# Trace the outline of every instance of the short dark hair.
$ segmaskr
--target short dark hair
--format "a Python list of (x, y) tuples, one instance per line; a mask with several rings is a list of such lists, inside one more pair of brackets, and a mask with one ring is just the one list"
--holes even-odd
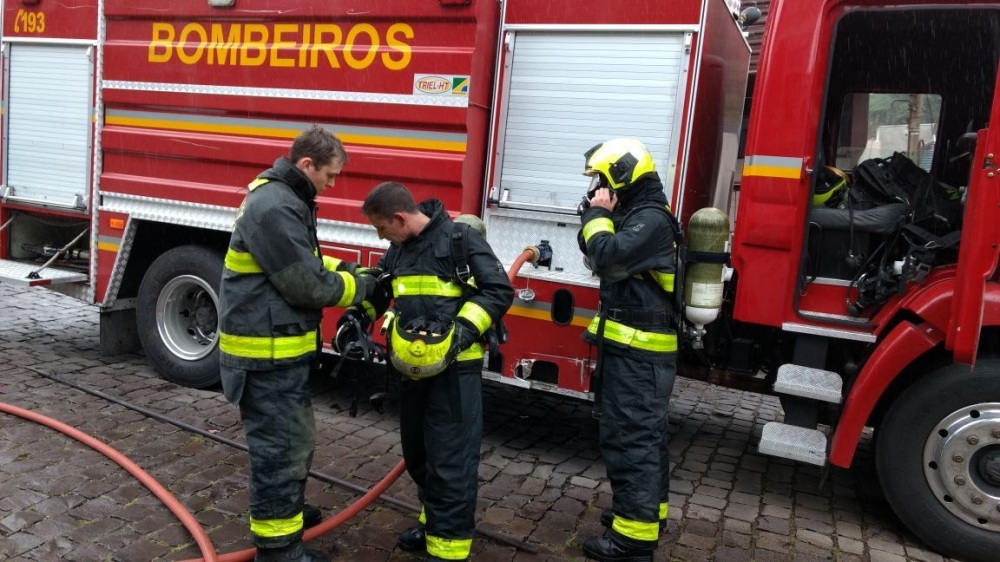
[(384, 182), (374, 187), (367, 196), (361, 207), (362, 213), (369, 217), (374, 216), (385, 219), (391, 218), (397, 213), (406, 213), (411, 214), (419, 212), (419, 208), (415, 202), (411, 193), (404, 185), (396, 182)]
[(325, 166), (337, 160), (345, 165), (348, 161), (348, 157), (342, 142), (336, 135), (319, 125), (315, 124), (308, 129), (299, 134), (294, 140), (290, 150), (289, 159), (293, 162), (297, 162), (301, 159), (307, 157), (311, 158), (317, 168)]

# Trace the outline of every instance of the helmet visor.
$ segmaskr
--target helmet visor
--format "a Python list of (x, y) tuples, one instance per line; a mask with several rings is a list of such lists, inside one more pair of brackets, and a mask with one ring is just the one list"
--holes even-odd
[(595, 195), (597, 190), (603, 188), (608, 188), (608, 183), (604, 179), (602, 174), (598, 173), (594, 173), (591, 177), (591, 181), (587, 191), (587, 198), (592, 199)]

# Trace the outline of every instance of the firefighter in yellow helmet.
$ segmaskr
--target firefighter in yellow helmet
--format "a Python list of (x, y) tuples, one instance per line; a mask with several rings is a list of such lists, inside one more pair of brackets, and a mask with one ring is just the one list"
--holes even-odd
[(587, 558), (608, 562), (651, 560), (667, 516), (669, 461), (667, 447), (668, 404), (675, 378), (677, 343), (673, 306), (676, 220), (672, 216), (652, 158), (644, 144), (635, 139), (615, 139), (599, 144), (586, 153), (585, 174), (592, 177), (587, 199), (581, 207), (582, 227), (578, 240), (592, 270), (600, 279), (600, 309), (582, 337), (597, 348), (598, 361), (592, 380), (596, 411), (600, 416), (600, 447), (612, 488), (612, 508), (601, 514), (601, 522), (611, 530), (605, 535), (585, 540), (583, 549)]
[(484, 355), (484, 333), (504, 315), (513, 302), (513, 290), (501, 263), (471, 220), (452, 221), (440, 200), (432, 199), (416, 204), (406, 186), (388, 181), (375, 187), (367, 196), (361, 208), (380, 236), (392, 244), (377, 266), (384, 271), (383, 283), (391, 283), (392, 314), (388, 313), (389, 301), (373, 300), (375, 317), (385, 312), (390, 371), (400, 376), (400, 432), (402, 449), (408, 472), (417, 486), (422, 509), (416, 526), (399, 535), (398, 546), (406, 551), (427, 550), (427, 560), (465, 560), (469, 556), (474, 531), (482, 425), (481, 379)]

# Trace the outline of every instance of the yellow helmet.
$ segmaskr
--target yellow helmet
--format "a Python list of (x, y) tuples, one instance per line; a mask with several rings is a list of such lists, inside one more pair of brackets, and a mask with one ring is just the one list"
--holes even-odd
[(837, 168), (828, 165), (818, 170), (817, 180), (814, 193), (812, 199), (812, 205), (816, 207), (823, 206), (835, 208), (846, 198), (849, 188), (849, 177), (842, 171)]
[(450, 354), (454, 332), (454, 323), (446, 328), (436, 321), (425, 322), (421, 317), (404, 325), (397, 320), (393, 324), (390, 339), (390, 359), (395, 369), (413, 379), (427, 378), (438, 374), (445, 370), (455, 357)]
[(593, 176), (600, 176), (602, 181), (606, 181), (611, 189), (618, 190), (629, 187), (648, 174), (655, 173), (655, 166), (652, 156), (642, 142), (636, 139), (623, 138), (610, 140), (595, 146), (584, 154), (586, 159), (584, 175)]

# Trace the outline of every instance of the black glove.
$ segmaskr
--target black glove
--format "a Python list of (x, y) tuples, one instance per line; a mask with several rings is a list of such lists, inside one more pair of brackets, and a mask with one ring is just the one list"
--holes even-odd
[(378, 279), (372, 275), (361, 274), (354, 277), (356, 285), (354, 302), (359, 303), (365, 301), (372, 302), (373, 298), (379, 286)]
[(356, 267), (352, 273), (356, 275), (368, 275), (373, 277), (377, 279), (381, 277), (383, 273), (383, 270), (379, 268), (361, 267)]
[(474, 326), (465, 319), (459, 318), (455, 321), (452, 343), (451, 353), (455, 356), (472, 346), (475, 342), (479, 340), (480, 336)]

